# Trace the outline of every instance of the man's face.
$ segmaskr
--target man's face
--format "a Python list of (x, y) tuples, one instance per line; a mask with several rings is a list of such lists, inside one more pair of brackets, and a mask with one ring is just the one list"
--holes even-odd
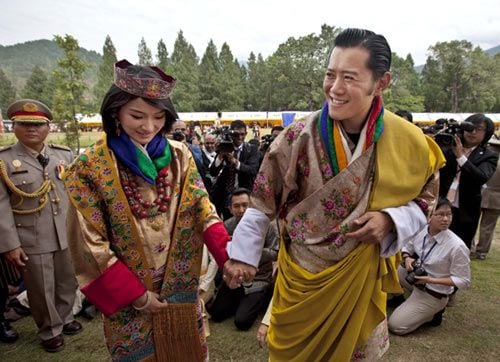
[(273, 130), (275, 131), (271, 131), (273, 132), (271, 133), (274, 138), (275, 138), (282, 132), (279, 130)]
[(481, 122), (477, 124), (474, 124), (475, 128), (473, 132), (464, 131), (464, 145), (465, 147), (470, 148), (474, 147), (482, 143), (486, 134), (486, 124), (483, 122)]
[(23, 144), (28, 147), (37, 151), (39, 151), (43, 148), (43, 144), (49, 132), (49, 126), (48, 122), (41, 123), (21, 122), (17, 121), (13, 123), (13, 128), (16, 138)]
[(330, 57), (329, 64), (324, 78), (323, 89), (326, 101), (328, 102), (329, 114), (332, 119), (343, 121), (344, 126), (348, 132), (360, 132), (366, 118), (371, 107), (374, 97), (382, 94), (383, 89), (389, 85), (391, 75), (387, 73), (378, 80), (374, 80), (373, 73), (367, 66), (370, 54), (367, 50), (359, 47), (345, 48), (335, 47)]
[(238, 221), (240, 220), (245, 212), (249, 205), (249, 196), (246, 194), (242, 194), (238, 195), (232, 196), (231, 201), (231, 205), (230, 203), (229, 209), (232, 215), (235, 216)]
[(452, 212), (451, 208), (447, 205), (443, 205), (438, 209), (435, 210), (430, 219), (429, 224), (429, 228), (431, 231), (438, 232), (448, 229), (451, 224), (452, 220)]
[(205, 148), (207, 152), (211, 153), (215, 151), (216, 145), (216, 137), (213, 135), (206, 135), (205, 138)]
[(245, 128), (243, 127), (239, 128), (236, 128), (232, 129), (233, 133), (233, 143), (235, 147), (239, 147), (244, 141), (247, 133)]

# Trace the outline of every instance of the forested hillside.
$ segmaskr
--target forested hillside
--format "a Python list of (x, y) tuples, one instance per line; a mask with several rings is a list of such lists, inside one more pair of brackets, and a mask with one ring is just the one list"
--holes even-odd
[[(57, 60), (62, 56), (62, 51), (55, 41), (51, 40), (42, 39), (9, 46), (4, 46), (0, 45), (0, 67), (16, 89), (21, 91), (30, 75), (37, 64), (44, 72), (48, 74), (54, 70), (57, 64)], [(94, 51), (89, 51), (80, 47), (80, 58), (90, 65), (85, 74), (86, 83), (91, 89), (97, 80), (97, 71), (102, 59), (101, 55)]]

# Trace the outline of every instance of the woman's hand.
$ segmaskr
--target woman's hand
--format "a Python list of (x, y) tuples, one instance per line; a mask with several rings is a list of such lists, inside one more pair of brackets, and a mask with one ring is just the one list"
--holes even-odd
[(131, 305), (137, 310), (142, 311), (148, 313), (156, 313), (160, 311), (168, 306), (168, 302), (160, 300), (158, 294), (150, 291), (146, 291), (143, 295), (135, 300)]
[(432, 284), (431, 279), (432, 279), (431, 277), (427, 275), (428, 276), (415, 276), (415, 284)]
[(408, 272), (412, 272), (413, 270), (412, 264), (415, 260), (415, 259), (408, 256), (408, 257), (405, 258), (405, 267)]
[(267, 334), (269, 326), (268, 326), (265, 324), (261, 324), (258, 329), (256, 337), (260, 348), (264, 348), (266, 346), (267, 342)]

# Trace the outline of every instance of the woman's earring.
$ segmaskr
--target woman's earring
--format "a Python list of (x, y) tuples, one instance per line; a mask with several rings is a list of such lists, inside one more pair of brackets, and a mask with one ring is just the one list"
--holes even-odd
[(115, 118), (115, 128), (116, 136), (120, 136), (121, 132), (121, 129), (119, 120)]

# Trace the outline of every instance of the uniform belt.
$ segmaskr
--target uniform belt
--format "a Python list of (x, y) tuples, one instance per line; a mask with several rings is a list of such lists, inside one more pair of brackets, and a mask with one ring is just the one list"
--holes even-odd
[(448, 297), (448, 295), (446, 294), (440, 293), (432, 290), (426, 287), (424, 289), (425, 293), (426, 292), (430, 295), (438, 299), (440, 299)]

